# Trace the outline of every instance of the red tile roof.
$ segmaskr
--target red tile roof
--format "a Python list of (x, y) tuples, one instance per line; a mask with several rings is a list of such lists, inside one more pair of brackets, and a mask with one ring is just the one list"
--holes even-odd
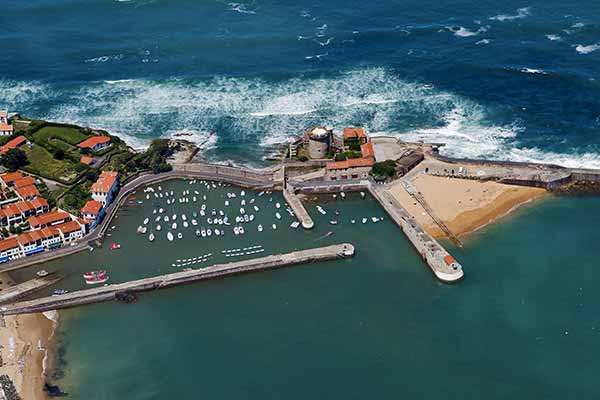
[(370, 167), (375, 163), (374, 159), (370, 158), (356, 158), (354, 159), (349, 159), (344, 161), (332, 162), (327, 162), (327, 170), (333, 170), (346, 169), (360, 167)]
[(19, 179), (23, 178), (23, 176), (20, 172), (16, 171), (16, 172), (5, 173), (5, 174), (0, 175), (0, 179), (6, 184), (10, 184)]
[(98, 179), (92, 186), (90, 190), (91, 192), (108, 193), (115, 182), (118, 176), (117, 172), (107, 171), (103, 171)]
[(29, 217), (28, 221), (31, 227), (38, 227), (44, 225), (49, 225), (66, 219), (70, 219), (70, 215), (66, 212), (60, 211), (55, 211), (47, 213)]
[(369, 143), (362, 144), (361, 147), (361, 151), (363, 158), (371, 157), (374, 158), (375, 156), (374, 150), (372, 142), (367, 142)]
[(25, 199), (38, 197), (40, 196), (40, 192), (38, 190), (35, 185), (28, 185), (30, 186), (26, 186), (20, 187), (15, 189), (15, 191), (20, 198)]
[(49, 206), (48, 202), (43, 198), (37, 198), (30, 201), (23, 201), (11, 204), (5, 208), (0, 211), (0, 216), (12, 216), (19, 215), (23, 213), (45, 207), (48, 208)]
[(93, 148), (99, 144), (109, 143), (111, 141), (109, 137), (107, 136), (93, 136), (81, 142), (77, 145), (80, 148), (88, 148), (92, 149)]
[(1, 122), (0, 123), (0, 131), (7, 132), (5, 131), (13, 132), (14, 128), (13, 125), (9, 125), (5, 123)]
[(344, 128), (343, 133), (344, 139), (361, 138), (365, 138), (366, 134), (363, 128), (355, 127), (347, 127), (349, 128)]
[(3, 252), (10, 249), (18, 247), (19, 245), (15, 237), (12, 238), (9, 238), (4, 240), (0, 240), (0, 252)]
[(58, 229), (64, 234), (66, 234), (78, 231), (78, 230), (82, 230), (82, 227), (75, 221), (71, 221), (58, 225), (54, 227)]
[(444, 258), (444, 261), (448, 266), (457, 261), (450, 255), (446, 255)]
[(31, 200), (30, 203), (33, 207), (35, 209), (41, 208), (44, 207), (49, 207), (49, 204), (46, 199), (39, 197), (38, 198)]
[(82, 214), (87, 214), (98, 215), (100, 212), (102, 208), (102, 203), (98, 201), (94, 200), (89, 200), (81, 210)]
[(25, 143), (26, 143), (27, 139), (23, 136), (21, 135), (11, 140), (4, 145), (0, 147), (0, 155), (4, 154), (9, 151), (8, 150), (16, 148), (20, 146)]
[(23, 177), (15, 180), (14, 183), (14, 187), (17, 188), (26, 186), (35, 185), (36, 181), (33, 177), (29, 176), (25, 176)]
[(94, 158), (92, 157), (86, 156), (82, 156), (80, 160), (80, 162), (87, 165), (91, 165), (94, 161)]

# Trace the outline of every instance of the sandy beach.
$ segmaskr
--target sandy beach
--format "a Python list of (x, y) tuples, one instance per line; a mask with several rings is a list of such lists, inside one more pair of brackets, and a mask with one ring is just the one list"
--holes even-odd
[[(455, 235), (460, 236), (473, 232), (494, 221), (505, 216), (522, 205), (548, 195), (546, 189), (509, 185), (492, 182), (482, 182), (474, 180), (456, 179), (426, 175), (420, 175), (411, 182), (423, 196), (433, 211), (449, 228)], [(421, 206), (406, 191), (399, 182), (390, 187), (390, 192), (424, 227), (428, 232), (436, 237), (442, 237), (443, 233)]]
[[(35, 400), (48, 398), (43, 389), (45, 378), (50, 361), (46, 356), (51, 354), (51, 351), (45, 351), (51, 347), (54, 331), (54, 323), (42, 313), (13, 316), (7, 316), (0, 320), (0, 354), (1, 358), (0, 375), (8, 375), (12, 380), (18, 393), (22, 399)], [(8, 286), (9, 279), (6, 273), (0, 275), (0, 287), (4, 288)]]

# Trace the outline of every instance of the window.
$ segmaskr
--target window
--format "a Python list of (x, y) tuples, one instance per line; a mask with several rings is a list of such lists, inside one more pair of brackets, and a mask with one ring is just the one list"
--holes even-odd
[(337, 177), (336, 176), (332, 176), (331, 179), (332, 181), (336, 181), (337, 179)]
[(359, 177), (359, 175), (357, 174), (352, 174), (352, 179), (358, 179)]
[(341, 179), (343, 180), (347, 180), (348, 178), (348, 176), (346, 175), (341, 175)]

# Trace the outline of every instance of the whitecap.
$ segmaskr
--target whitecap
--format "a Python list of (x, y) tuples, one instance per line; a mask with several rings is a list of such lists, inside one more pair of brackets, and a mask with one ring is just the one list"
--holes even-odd
[(517, 9), (517, 13), (512, 15), (510, 14), (502, 14), (494, 16), (489, 18), (491, 20), (502, 21), (506, 21), (524, 18), (530, 15), (530, 11), (531, 7), (523, 7), (525, 8), (521, 8)]
[(585, 45), (579, 44), (575, 45), (575, 49), (578, 53), (583, 54), (588, 54), (595, 51), (600, 49), (600, 44)]
[(571, 24), (571, 28), (582, 28), (586, 25), (585, 24), (581, 22), (577, 22), (579, 23), (576, 23), (572, 25)]
[(546, 34), (545, 36), (548, 40), (553, 41), (559, 41), (563, 39), (558, 35), (554, 34), (553, 34)]
[(535, 69), (529, 68), (523, 67), (525, 68), (520, 69), (520, 72), (531, 74), (541, 74), (546, 75), (547, 73), (548, 72), (539, 69)]
[(229, 9), (229, 10), (244, 14), (256, 14), (256, 11), (247, 9), (247, 5), (242, 3), (228, 3)]
[(476, 31), (472, 31), (467, 28), (460, 26), (458, 27), (448, 27), (447, 29), (454, 33), (455, 36), (464, 37), (469, 37), (476, 36), (487, 31), (488, 27), (481, 27)]
[(478, 45), (487, 44), (488, 44), (492, 41), (489, 39), (484, 39), (477, 41), (476, 44)]

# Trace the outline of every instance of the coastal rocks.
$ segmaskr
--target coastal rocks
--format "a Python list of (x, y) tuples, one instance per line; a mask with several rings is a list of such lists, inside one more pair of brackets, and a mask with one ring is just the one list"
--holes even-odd
[(17, 392), (14, 384), (10, 377), (7, 375), (0, 375), (0, 385), (4, 393), (7, 400), (21, 400), (21, 398)]
[(50, 397), (62, 397), (67, 396), (67, 393), (61, 391), (58, 385), (52, 385), (48, 383), (44, 383), (44, 390), (48, 395)]
[(122, 302), (128, 304), (133, 303), (137, 300), (138, 296), (133, 292), (129, 291), (124, 291), (126, 292), (119, 292), (115, 294), (115, 299), (120, 302)]
[(584, 181), (574, 181), (567, 184), (558, 187), (551, 190), (553, 193), (568, 194), (576, 195), (579, 194), (596, 194), (600, 193), (600, 182)]

